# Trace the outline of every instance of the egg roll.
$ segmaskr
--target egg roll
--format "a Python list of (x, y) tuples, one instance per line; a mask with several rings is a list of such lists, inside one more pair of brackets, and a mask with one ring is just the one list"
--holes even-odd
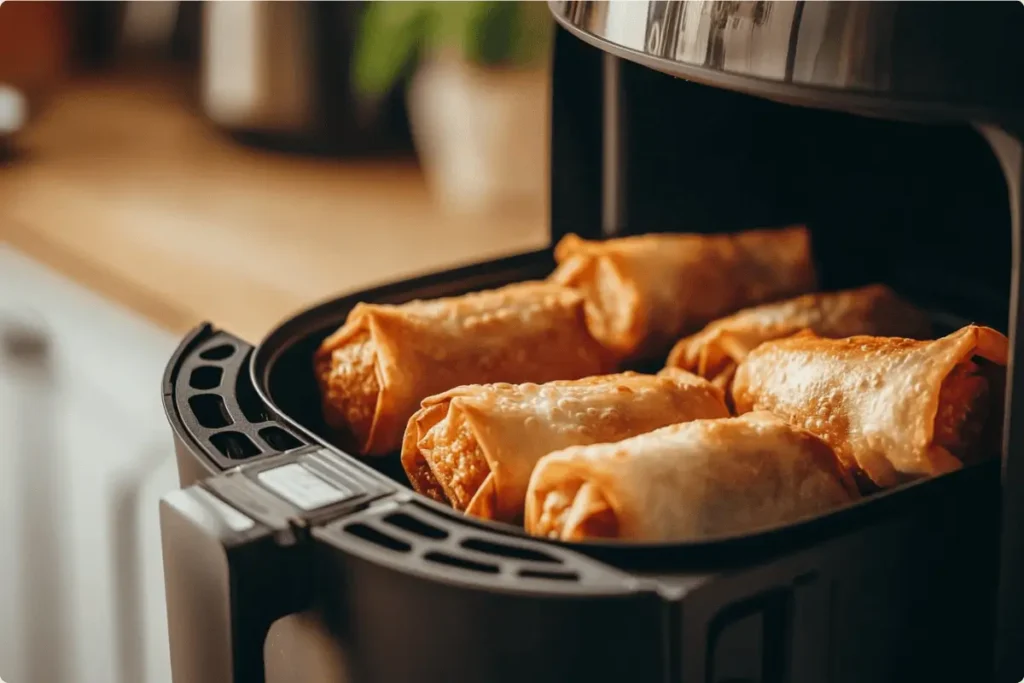
[(731, 536), (787, 524), (837, 508), (859, 498), (858, 489), (827, 444), (815, 436), (768, 413), (750, 413), (737, 418), (696, 420), (663, 428), (611, 444), (576, 446), (546, 455), (538, 463), (529, 482), (525, 508), (525, 527), (529, 534), (569, 541), (611, 539), (650, 543), (694, 541)]
[(822, 337), (841, 338), (858, 335), (893, 336), (927, 340), (932, 334), (929, 317), (886, 286), (877, 284), (844, 291), (810, 294), (787, 300), (752, 307), (713, 322), (698, 333), (680, 340), (669, 354), (667, 365), (692, 371), (726, 389), (738, 363), (751, 351), (763, 342), (788, 337), (804, 329), (810, 329)]
[(555, 246), (556, 268), (548, 280), (580, 290), (586, 300), (587, 321), (594, 336), (626, 361), (641, 361), (663, 356), (681, 336), (695, 332), (713, 320), (749, 306), (806, 293), (816, 288), (809, 233), (804, 226), (715, 235), (685, 234), (650, 234), (602, 241), (588, 241), (570, 233)]
[(998, 451), (1009, 340), (989, 327), (970, 325), (939, 339), (926, 341), (887, 337), (857, 336), (839, 340), (822, 338), (809, 331), (760, 345), (738, 366), (731, 390), (736, 412), (767, 410), (816, 434), (832, 446), (843, 464), (866, 489), (890, 487), (907, 481), (952, 471)]
[(412, 301), (401, 305), (357, 304), (341, 327), (322, 342), (314, 357), (315, 372), (320, 386), (325, 422), (346, 445), (365, 455), (380, 455), (396, 451), (401, 446), (405, 425), (424, 398), (463, 384), (497, 382), (543, 382), (559, 379), (572, 379), (613, 371), (615, 362), (586, 328), (582, 297), (569, 289), (545, 282), (529, 282), (457, 297)]
[(527, 484), (536, 462), (547, 453), (572, 445), (616, 441), (670, 424), (699, 418), (728, 417), (722, 392), (705, 380), (679, 369), (669, 369), (655, 376), (630, 372), (542, 384), (496, 384), (459, 387), (424, 400), (421, 408), (409, 422), (402, 450), (402, 463), (415, 490), (479, 518), (518, 523), (522, 516)]

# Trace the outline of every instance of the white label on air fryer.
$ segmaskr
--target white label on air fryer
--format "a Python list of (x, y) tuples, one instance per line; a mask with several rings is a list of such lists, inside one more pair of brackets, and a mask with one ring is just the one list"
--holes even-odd
[(309, 511), (342, 501), (349, 497), (347, 493), (334, 487), (299, 464), (293, 463), (258, 473), (257, 477), (264, 486), (302, 509)]

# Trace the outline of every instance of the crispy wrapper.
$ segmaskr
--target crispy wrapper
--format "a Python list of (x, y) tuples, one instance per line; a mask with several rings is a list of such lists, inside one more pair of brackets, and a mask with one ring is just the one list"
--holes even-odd
[(732, 387), (732, 399), (738, 412), (767, 410), (818, 435), (832, 446), (845, 466), (865, 488), (886, 488), (906, 481), (959, 469), (963, 464), (994, 452), (1000, 429), (1008, 339), (991, 328), (971, 325), (935, 341), (863, 336), (837, 340), (820, 338), (809, 331), (760, 345), (738, 366)]
[(424, 398), (463, 384), (495, 382), (545, 382), (557, 379), (573, 379), (614, 370), (614, 358), (588, 333), (581, 296), (569, 289), (548, 283), (530, 282), (457, 297), (407, 302), (401, 305), (359, 304), (352, 310), (344, 325), (324, 341), (314, 356), (315, 371), (321, 388), (325, 421), (351, 447), (368, 456), (394, 452), (400, 447), (406, 423)]
[(713, 322), (698, 333), (680, 340), (669, 355), (667, 365), (692, 371), (726, 389), (738, 363), (763, 342), (788, 337), (807, 328), (826, 338), (843, 338), (857, 335), (894, 336), (925, 340), (931, 336), (931, 326), (928, 316), (884, 285), (870, 285), (860, 288), (836, 292), (810, 294), (779, 302), (765, 304), (747, 309)]
[(543, 384), (496, 384), (459, 387), (425, 400), (408, 424), (402, 451), (402, 463), (415, 490), (474, 516), (508, 522), (521, 520), (527, 485), (536, 462), (547, 453), (572, 445), (616, 441), (670, 424), (696, 419), (728, 416), (722, 392), (707, 381), (679, 369), (668, 369), (656, 376), (630, 372)]
[(536, 467), (529, 483), (525, 511), (525, 527), (530, 534), (568, 541), (615, 539), (650, 543), (692, 541), (736, 535), (778, 526), (829, 511), (859, 498), (856, 485), (841, 466), (832, 450), (822, 440), (768, 413), (751, 413), (738, 418), (702, 420), (670, 426), (615, 443), (573, 447), (544, 456)]
[(627, 361), (647, 360), (665, 353), (682, 335), (694, 332), (713, 320), (752, 305), (814, 291), (815, 279), (809, 233), (804, 226), (718, 235), (678, 234), (649, 234), (598, 242), (567, 235), (554, 248), (558, 265), (549, 280), (579, 290), (586, 299), (587, 322), (594, 336)]

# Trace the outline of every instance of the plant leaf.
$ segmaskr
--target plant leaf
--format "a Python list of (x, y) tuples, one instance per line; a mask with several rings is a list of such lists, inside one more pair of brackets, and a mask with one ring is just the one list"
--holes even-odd
[(357, 94), (377, 98), (387, 93), (394, 85), (418, 50), (422, 40), (429, 2), (378, 2), (369, 3), (363, 16), (354, 54), (352, 69), (353, 87)]
[(353, 82), (356, 93), (377, 98), (390, 90), (411, 62), (425, 51), (432, 54), (452, 53), (468, 62), (487, 66), (502, 65), (529, 66), (544, 58), (550, 42), (553, 24), (545, 2), (514, 0), (447, 2), (378, 0), (369, 4), (363, 18), (353, 62)]
[(529, 1), (516, 3), (521, 6), (518, 21), (512, 25), (512, 44), (516, 46), (512, 60), (521, 65), (534, 64), (545, 59), (549, 54), (551, 44), (553, 37), (554, 21), (547, 6), (547, 2), (534, 2)]
[(435, 2), (431, 4), (427, 27), (425, 32), (429, 51), (435, 54), (442, 53), (453, 53), (471, 62), (475, 40), (474, 31), (478, 15), (491, 3), (467, 1), (465, 2)]
[(503, 65), (526, 66), (534, 63), (546, 54), (552, 22), (546, 3), (525, 1), (483, 2), (487, 10), (479, 13), (474, 31), (477, 42), (474, 61), (487, 65)]

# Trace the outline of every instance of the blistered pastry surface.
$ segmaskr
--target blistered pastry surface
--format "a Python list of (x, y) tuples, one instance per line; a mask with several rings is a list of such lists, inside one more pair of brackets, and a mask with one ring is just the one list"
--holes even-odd
[(668, 365), (704, 374), (724, 371), (727, 366), (740, 362), (746, 354), (763, 342), (789, 336), (806, 328), (823, 337), (838, 338), (858, 335), (893, 336), (924, 339), (930, 335), (930, 325), (927, 315), (902, 299), (885, 285), (870, 285), (865, 287), (837, 292), (810, 294), (783, 301), (756, 306), (715, 321), (696, 334), (680, 340), (669, 355)]
[(683, 416), (692, 414), (719, 413), (724, 410), (722, 392), (702, 379), (683, 371), (670, 371), (657, 375), (630, 372), (588, 377), (576, 380), (557, 380), (543, 384), (531, 383), (516, 384), (500, 383), (459, 387), (427, 400), (424, 405), (447, 400), (460, 406), (491, 415), (504, 424), (521, 427), (524, 433), (531, 431), (574, 435), (595, 438), (630, 430), (636, 424), (649, 423), (654, 415)]
[[(367, 414), (373, 414), (372, 426), (364, 431), (359, 451), (369, 454), (384, 454), (398, 449), (406, 423), (423, 398), (462, 384), (501, 381), (544, 381), (582, 377), (609, 371), (614, 361), (590, 334), (585, 323), (582, 297), (572, 290), (547, 283), (530, 282), (463, 296), (393, 305), (361, 304), (354, 308), (344, 326), (325, 340), (316, 354), (318, 367), (323, 368), (325, 358), (330, 358), (329, 374), (326, 414), (336, 414), (360, 431)], [(373, 355), (373, 380), (369, 379), (364, 360)], [(378, 386), (377, 393), (367, 390), (374, 380)], [(369, 351), (365, 350), (366, 335), (370, 335)]]
[(738, 366), (731, 392), (736, 411), (768, 410), (820, 436), (834, 448), (846, 467), (855, 472), (859, 471), (880, 487), (892, 486), (906, 479), (938, 474), (958, 468), (961, 464), (946, 450), (933, 447), (934, 426), (942, 383), (957, 365), (980, 353), (999, 365), (1006, 363), (1007, 339), (990, 328), (969, 326), (936, 341), (861, 336), (838, 340), (825, 339), (806, 333), (760, 345)]
[[(528, 491), (526, 522), (531, 533), (562, 538), (568, 513), (585, 484), (594, 488), (615, 514), (618, 538), (650, 542), (695, 540), (747, 532), (793, 521), (832, 509), (859, 497), (851, 482), (845, 479), (832, 451), (820, 439), (769, 414), (752, 414), (736, 418), (694, 421), (667, 427), (615, 443), (571, 447), (544, 457), (533, 473)], [(595, 514), (605, 514), (600, 505), (590, 505)], [(576, 529), (587, 528), (577, 520)]]

